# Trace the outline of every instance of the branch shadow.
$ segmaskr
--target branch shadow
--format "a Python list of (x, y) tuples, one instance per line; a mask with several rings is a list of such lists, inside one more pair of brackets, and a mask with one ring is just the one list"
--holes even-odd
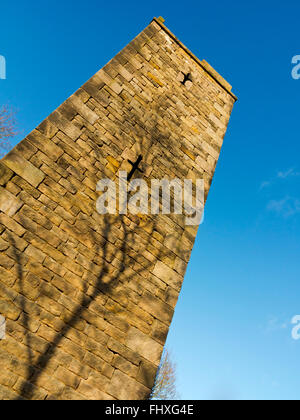
[[(102, 228), (100, 232), (94, 220), (86, 221), (88, 234), (95, 247), (95, 254), (99, 256), (102, 262), (102, 266), (97, 277), (96, 284), (92, 284), (87, 279), (83, 283), (83, 295), (71, 317), (64, 321), (65, 325), (60, 331), (55, 334), (54, 338), (47, 346), (44, 352), (34, 363), (29, 334), (25, 341), (28, 348), (28, 366), (27, 376), (21, 388), (19, 399), (32, 399), (34, 391), (33, 387), (37, 385), (39, 379), (55, 355), (55, 351), (69, 332), (83, 316), (85, 311), (89, 310), (91, 303), (95, 301), (100, 294), (110, 294), (120, 282), (125, 286), (135, 277), (149, 272), (154, 265), (151, 261), (140, 263), (139, 258), (141, 251), (150, 247), (152, 236), (158, 226), (159, 216), (151, 215), (147, 219), (150, 226), (146, 238), (139, 236), (141, 219), (140, 215), (119, 215), (113, 220), (119, 224), (124, 237), (118, 239), (118, 267), (107, 282), (108, 269), (111, 265), (111, 261), (108, 257), (110, 244), (115, 244), (116, 239), (110, 241), (110, 235), (114, 235), (112, 219), (109, 215), (101, 216)], [(135, 140), (135, 153), (143, 155), (143, 162), (148, 163), (148, 155), (150, 148), (159, 144), (168, 145), (169, 135), (164, 136), (161, 127), (158, 127), (158, 116), (151, 121), (151, 126), (146, 137), (151, 139), (151, 143), (145, 146), (143, 140)], [(18, 280), (22, 294), (24, 279), (22, 257), (16, 246), (13, 237), (11, 241), (17, 262)], [(143, 121), (139, 121), (136, 114), (132, 128), (135, 133), (135, 139), (142, 135), (140, 128), (144, 125)], [(175, 254), (160, 243), (159, 259)], [(23, 298), (22, 308), (24, 315), (24, 325), (28, 330), (29, 316), (26, 311), (26, 302)], [(98, 157), (103, 159), (103, 154), (97, 146), (94, 151)], [(122, 135), (123, 130), (121, 126), (114, 134)], [(90, 286), (94, 288), (93, 293), (88, 296), (87, 292)], [(104, 239), (104, 243), (99, 244), (98, 233)], [(82, 127), (83, 131), (88, 133), (88, 127)], [(144, 239), (136, 243), (137, 238)], [(156, 261), (158, 255), (153, 255)], [(156, 109), (152, 114), (157, 115)]]

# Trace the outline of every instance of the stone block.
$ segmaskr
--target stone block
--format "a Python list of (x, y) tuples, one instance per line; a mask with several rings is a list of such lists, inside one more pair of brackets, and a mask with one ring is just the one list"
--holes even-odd
[(126, 340), (126, 346), (130, 349), (136, 352), (149, 361), (155, 364), (159, 364), (160, 359), (162, 351), (163, 350), (162, 345), (157, 342), (148, 336), (137, 329), (138, 328), (131, 327), (128, 333)]
[(119, 370), (115, 370), (112, 380), (110, 384), (107, 388), (107, 392), (117, 399), (120, 400), (142, 400), (147, 399), (150, 393), (150, 390), (140, 383), (129, 377), (125, 374)]
[(162, 262), (158, 260), (153, 270), (153, 274), (156, 276), (168, 285), (172, 286), (174, 289), (179, 290), (181, 286), (182, 281), (182, 277), (175, 271)]
[(2, 186), (6, 184), (11, 179), (13, 175), (13, 171), (11, 170), (5, 165), (1, 162), (0, 163), (0, 185)]
[(6, 155), (2, 162), (4, 164), (10, 169), (22, 178), (26, 180), (28, 183), (34, 187), (37, 187), (43, 180), (46, 176), (42, 172), (19, 154), (12, 150), (8, 155)]
[(1, 187), (0, 188), (0, 210), (9, 216), (13, 216), (20, 208), (23, 204), (23, 202), (21, 201), (5, 189)]

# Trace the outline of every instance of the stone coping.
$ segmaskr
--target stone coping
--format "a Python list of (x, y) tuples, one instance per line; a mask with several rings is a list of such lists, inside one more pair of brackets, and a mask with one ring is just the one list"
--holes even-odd
[(178, 38), (164, 25), (164, 19), (161, 17), (158, 18), (154, 17), (152, 21), (156, 22), (179, 46), (202, 68), (228, 93), (237, 101), (238, 99), (236, 95), (231, 91), (232, 87), (214, 68), (208, 63), (204, 60), (200, 61)]

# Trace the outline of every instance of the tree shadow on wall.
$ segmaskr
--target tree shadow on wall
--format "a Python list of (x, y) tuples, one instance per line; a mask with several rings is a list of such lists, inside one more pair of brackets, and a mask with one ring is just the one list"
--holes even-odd
[[(90, 281), (87, 274), (82, 283), (82, 298), (68, 319), (64, 319), (64, 326), (55, 335), (53, 339), (46, 347), (45, 351), (34, 360), (31, 347), (30, 336), (26, 337), (28, 371), (20, 392), (20, 399), (32, 399), (34, 392), (34, 387), (38, 385), (39, 378), (46, 371), (51, 361), (55, 356), (56, 349), (61, 345), (71, 329), (76, 327), (78, 321), (84, 319), (85, 312), (89, 310), (90, 305), (101, 295), (110, 295), (120, 283), (124, 286), (150, 270), (154, 267), (153, 262), (144, 260), (142, 265), (139, 258), (143, 251), (150, 247), (152, 235), (156, 230), (160, 216), (149, 216), (148, 221), (150, 228), (147, 232), (148, 240), (137, 244), (140, 229), (139, 224), (141, 219), (137, 216), (131, 215), (126, 216), (121, 215), (115, 216), (107, 215), (99, 216), (95, 219), (84, 217), (87, 238), (94, 244), (97, 261), (101, 260), (101, 267), (95, 281)], [(18, 278), (20, 293), (24, 294), (24, 265), (22, 261), (22, 254), (17, 248), (12, 237), (11, 244), (14, 250), (18, 271)], [(157, 131), (156, 120), (152, 120), (152, 130), (148, 135), (154, 142), (159, 143), (167, 142), (168, 138), (163, 136), (161, 132)], [(30, 314), (26, 306), (26, 300), (22, 298), (21, 303), (22, 307), (23, 325), (27, 330), (30, 319)], [(115, 260), (117, 266), (111, 273), (112, 261), (109, 255), (111, 247), (115, 245), (118, 240), (118, 252)], [(169, 255), (175, 255), (160, 243), (159, 259), (163, 259)], [(140, 151), (145, 162), (147, 162), (147, 154), (150, 148), (144, 149), (142, 140), (137, 146), (136, 152)], [(114, 228), (118, 224), (122, 237), (116, 238)], [(74, 238), (78, 237), (78, 229), (74, 225)], [(93, 273), (94, 262), (92, 261), (91, 266), (87, 273)], [(97, 147), (96, 151), (102, 159), (104, 157)], [(22, 221), (22, 211), (19, 212), (20, 224)], [(117, 315), (119, 310), (115, 310), (113, 315)], [(101, 223), (101, 230), (96, 221)], [(140, 133), (137, 129), (136, 139)], [(135, 117), (135, 125), (139, 123)], [(118, 134), (122, 133), (121, 127)], [(91, 287), (93, 292), (89, 293)], [(102, 239), (99, 241), (99, 234)], [(104, 308), (107, 313), (110, 311)], [(55, 396), (59, 400), (59, 395)]]

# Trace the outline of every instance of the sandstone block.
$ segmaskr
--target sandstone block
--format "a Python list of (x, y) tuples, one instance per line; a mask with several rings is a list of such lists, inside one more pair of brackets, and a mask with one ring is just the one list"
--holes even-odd
[(104, 392), (101, 391), (95, 387), (83, 381), (79, 384), (78, 391), (79, 392), (83, 395), (89, 400), (112, 400), (113, 398), (109, 395)]
[[(107, 392), (117, 399), (122, 400), (130, 400), (135, 399), (142, 400), (147, 399), (151, 391), (143, 385), (131, 378), (130, 378), (119, 370), (115, 370), (114, 374), (111, 382), (107, 389)], [(126, 386), (123, 385), (126, 384)]]
[(128, 334), (126, 341), (126, 345), (129, 349), (133, 350), (138, 353), (146, 359), (154, 364), (158, 364), (160, 359), (163, 348), (160, 344), (137, 329), (138, 328), (131, 327)]
[(12, 150), (2, 161), (7, 167), (24, 179), (31, 185), (36, 188), (43, 180), (45, 176), (42, 172), (19, 154)]
[(0, 210), (7, 214), (9, 216), (13, 216), (20, 208), (23, 204), (23, 202), (21, 201), (9, 192), (3, 188), (1, 186), (0, 188)]
[(65, 369), (64, 367), (60, 366), (56, 372), (55, 373), (55, 377), (66, 385), (67, 385), (75, 389), (77, 388), (80, 382), (79, 378), (71, 372)]
[(163, 281), (177, 290), (179, 290), (181, 285), (181, 281), (182, 277), (176, 272), (161, 261), (158, 261), (155, 266), (153, 272), (153, 274)]
[(59, 147), (52, 141), (51, 141), (37, 130), (35, 130), (30, 134), (28, 135), (28, 139), (33, 145), (44, 153), (51, 159), (55, 162), (59, 157), (63, 155), (64, 151)]
[(4, 185), (11, 179), (13, 175), (13, 171), (11, 170), (5, 165), (1, 162), (0, 163), (0, 185)]

